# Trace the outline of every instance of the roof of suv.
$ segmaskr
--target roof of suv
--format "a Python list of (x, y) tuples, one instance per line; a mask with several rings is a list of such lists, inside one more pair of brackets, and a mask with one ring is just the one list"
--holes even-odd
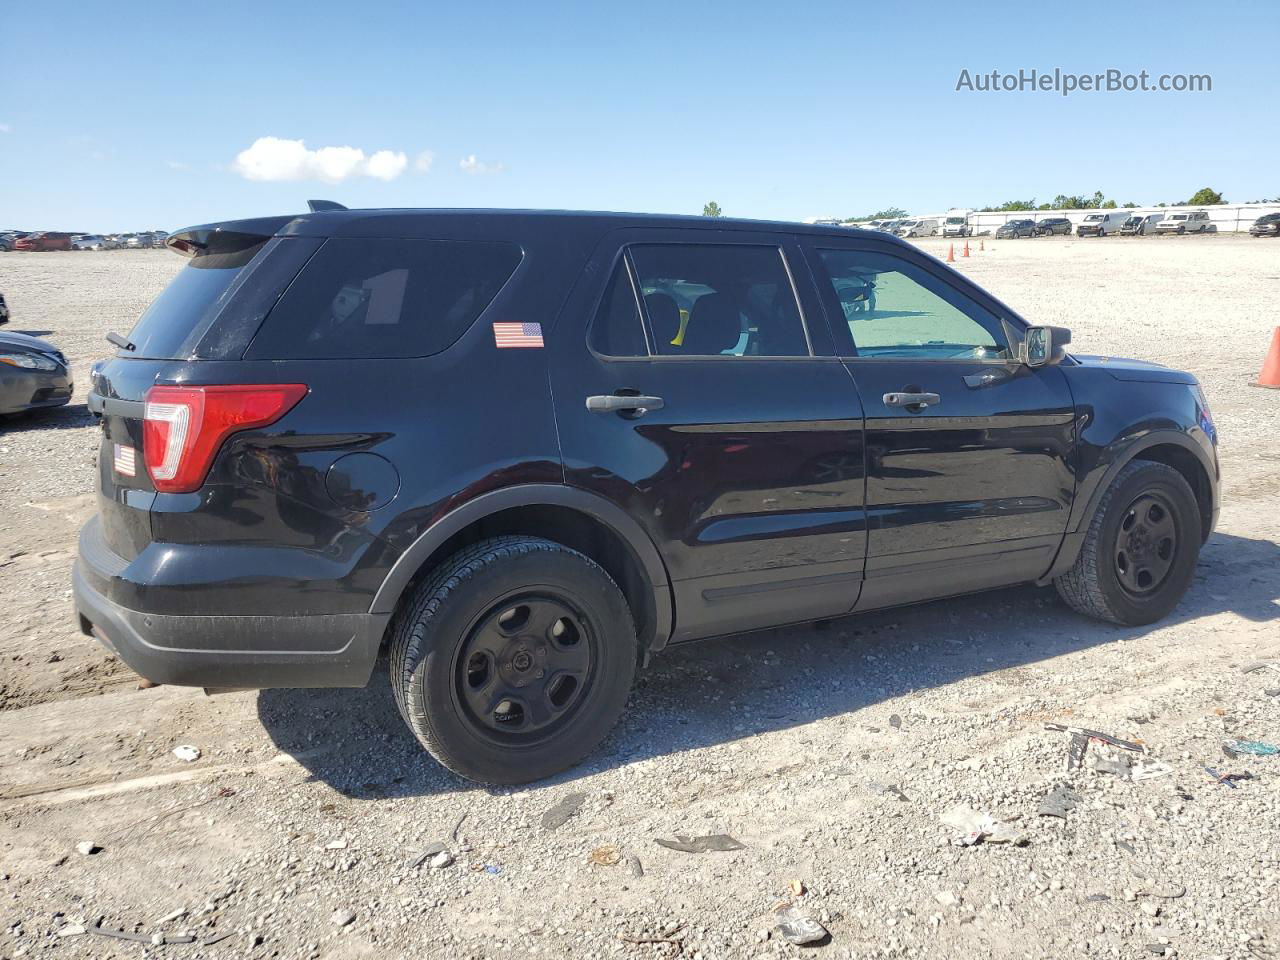
[[(815, 225), (792, 222), (676, 215), (578, 211), (502, 209), (387, 208), (375, 209), (332, 210), (204, 224), (177, 231), (172, 237), (188, 237), (220, 231), (266, 236), (276, 235), (334, 237), (412, 237), (419, 234), (437, 234), (442, 226), (465, 223), (473, 229), (483, 223), (497, 230), (514, 227), (527, 228), (535, 224), (559, 231), (579, 231), (602, 234), (611, 230), (631, 227), (774, 231), (812, 235), (873, 237), (880, 242), (886, 242), (885, 232), (833, 225)], [(889, 237), (887, 242), (903, 243), (897, 237)]]

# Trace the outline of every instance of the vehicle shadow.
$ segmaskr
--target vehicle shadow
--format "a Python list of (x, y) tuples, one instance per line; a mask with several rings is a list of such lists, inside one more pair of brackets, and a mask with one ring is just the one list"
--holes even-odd
[(38, 338), (52, 335), (56, 332), (52, 330), (20, 330), (5, 328), (0, 328), (0, 333), (15, 333)]
[[(380, 662), (368, 687), (358, 690), (265, 690), (258, 695), (259, 718), (277, 747), (296, 758), (312, 776), (351, 798), (372, 799), (482, 790), (498, 794), (571, 782), (606, 769), (865, 710), (894, 697), (1067, 655), (1096, 646), (1138, 638), (1154, 630), (1227, 612), (1257, 623), (1280, 620), (1280, 544), (1215, 533), (1201, 555), (1195, 581), (1175, 613), (1159, 624), (1131, 629), (1080, 617), (1062, 604), (1053, 590), (1022, 586), (909, 607), (683, 645), (663, 651), (639, 677), (620, 724), (593, 756), (574, 769), (523, 788), (485, 788), (458, 778), (434, 762), (406, 729), (394, 703), (384, 662)], [(868, 710), (867, 723), (886, 721)]]
[(8, 435), (39, 430), (77, 429), (95, 424), (96, 419), (84, 403), (69, 403), (61, 406), (45, 408), (0, 416), (0, 432)]

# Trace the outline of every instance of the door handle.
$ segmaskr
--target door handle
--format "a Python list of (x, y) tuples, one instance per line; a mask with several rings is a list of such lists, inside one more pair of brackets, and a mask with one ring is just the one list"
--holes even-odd
[(588, 411), (598, 413), (625, 412), (641, 415), (649, 410), (659, 409), (665, 406), (665, 401), (660, 397), (637, 395), (615, 395), (592, 395), (586, 398), (586, 407)]
[(885, 406), (911, 408), (922, 408), (940, 403), (941, 399), (937, 393), (923, 392), (890, 392), (883, 395), (882, 400)]

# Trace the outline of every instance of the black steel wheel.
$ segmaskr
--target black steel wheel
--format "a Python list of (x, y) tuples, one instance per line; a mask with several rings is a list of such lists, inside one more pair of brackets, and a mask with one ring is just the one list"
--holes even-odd
[(1088, 527), (1073, 568), (1053, 581), (1060, 595), (1075, 611), (1122, 625), (1143, 625), (1161, 619), (1175, 607), (1191, 583), (1202, 539), (1202, 523), (1199, 505), (1188, 481), (1173, 467), (1153, 461), (1132, 461), (1119, 472), (1105, 492)]
[(401, 715), (420, 742), (442, 764), (459, 775), (484, 783), (515, 784), (540, 779), (575, 765), (595, 749), (622, 715), (638, 661), (636, 628), (626, 599), (608, 573), (586, 556), (563, 545), (537, 537), (505, 536), (481, 541), (447, 559), (421, 583), (396, 618), (390, 649), (391, 683)]
[(459, 647), (454, 666), (455, 693), (458, 704), (479, 733), (499, 743), (527, 742), (550, 736), (573, 719), (574, 712), (593, 680), (593, 669), (597, 660), (595, 632), (587, 616), (566, 597), (544, 593), (513, 596), (496, 603), (484, 612)]

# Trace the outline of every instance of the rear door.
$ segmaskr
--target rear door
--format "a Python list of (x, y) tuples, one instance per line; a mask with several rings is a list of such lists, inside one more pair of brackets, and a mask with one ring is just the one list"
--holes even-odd
[(803, 259), (793, 242), (773, 234), (733, 231), (640, 230), (615, 233), (602, 245), (556, 328), (554, 391), (567, 482), (611, 499), (643, 524), (665, 560), (676, 598), (676, 640), (847, 612), (857, 600), (865, 553), (862, 411), (846, 370), (835, 356), (810, 285), (797, 290), (791, 274)]
[(1074, 410), (1066, 379), (1056, 365), (1032, 369), (1017, 361), (1022, 324), (1001, 305), (934, 260), (903, 245), (834, 239), (806, 241), (806, 249), (831, 321), (836, 346), (856, 384), (866, 411), (868, 558), (861, 607), (901, 603), (1032, 579), (1046, 571), (1064, 535), (1075, 484), (1070, 466), (1074, 431)]

